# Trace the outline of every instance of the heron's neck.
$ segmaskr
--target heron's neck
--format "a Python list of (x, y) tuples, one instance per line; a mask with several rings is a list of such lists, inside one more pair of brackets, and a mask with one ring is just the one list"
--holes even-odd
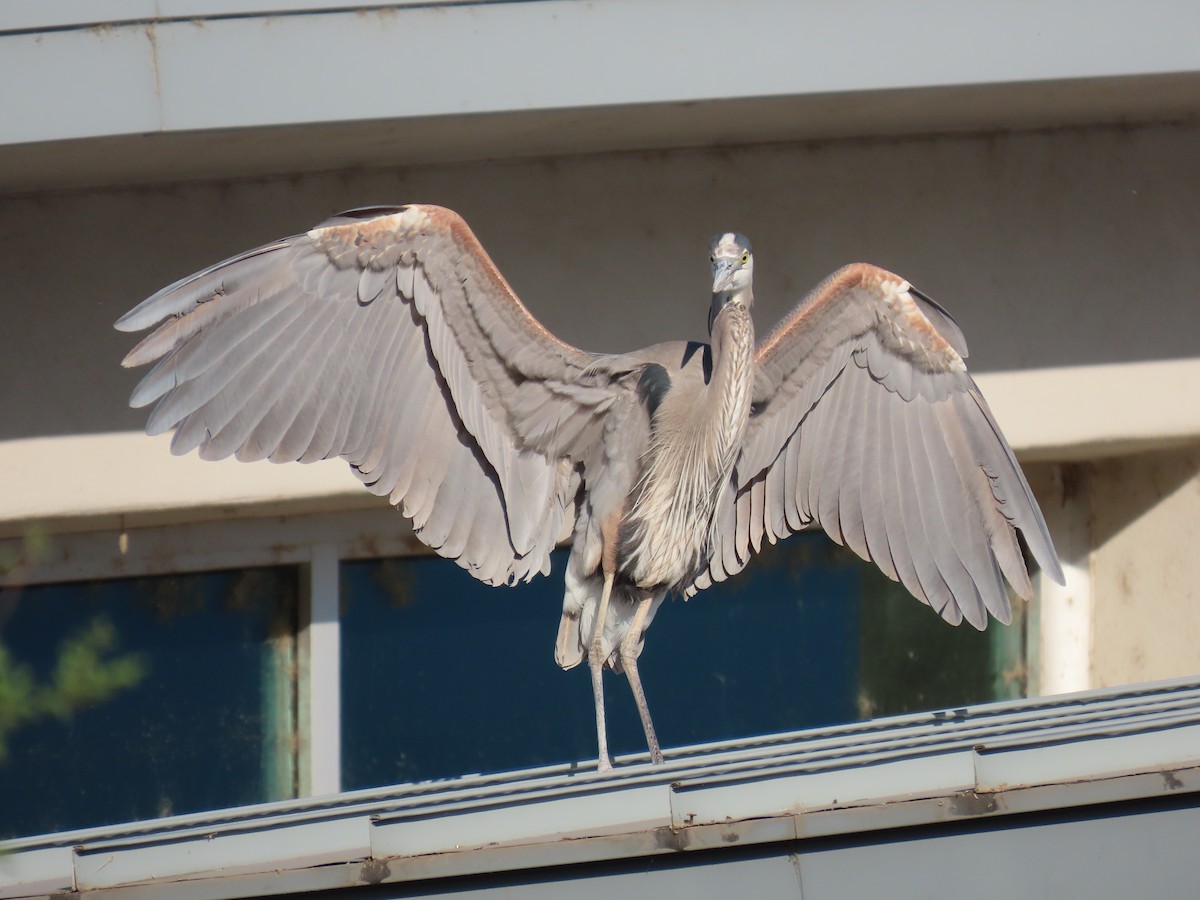
[(751, 290), (747, 286), (734, 294), (713, 294), (710, 328), (713, 364), (713, 381), (721, 371), (728, 387), (728, 380), (752, 376), (752, 358), (754, 342), (754, 330), (749, 310), (752, 302)]
[(738, 292), (746, 297), (735, 295), (725, 302), (714, 319), (711, 333), (712, 343), (712, 376), (708, 386), (712, 401), (710, 424), (713, 432), (721, 448), (721, 457), (730, 466), (743, 437), (749, 413), (754, 377), (754, 329), (749, 310), (749, 289)]
[(712, 294), (708, 322), (709, 332), (715, 347), (716, 338), (717, 320), (723, 310), (727, 307), (737, 305), (748, 311), (752, 307), (753, 298), (751, 286), (746, 286), (734, 291), (725, 291)]

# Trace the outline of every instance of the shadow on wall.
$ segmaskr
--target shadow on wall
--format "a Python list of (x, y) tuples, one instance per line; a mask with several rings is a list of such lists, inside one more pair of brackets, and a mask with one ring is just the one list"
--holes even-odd
[[(1200, 310), (1193, 301), (1200, 278), (1200, 207), (1191, 201), (1200, 189), (1200, 126), (1192, 124), (949, 137), (823, 142), (441, 166), (7, 198), (0, 210), (0, 279), (5, 295), (5, 352), (0, 355), (0, 381), (7, 393), (0, 439), (140, 429), (145, 415), (126, 407), (137, 376), (118, 367), (132, 340), (112, 330), (113, 321), (149, 293), (224, 257), (311, 226), (338, 210), (370, 202), (434, 201), (461, 211), (534, 314), (564, 340), (598, 352), (628, 350), (665, 340), (703, 338), (707, 306), (705, 245), (714, 232), (735, 228), (751, 236), (758, 255), (756, 321), (762, 334), (812, 286), (841, 264), (863, 259), (897, 271), (946, 306), (964, 328), (974, 372), (1193, 357)], [(63, 251), (64, 222), (84, 229), (85, 238)]]

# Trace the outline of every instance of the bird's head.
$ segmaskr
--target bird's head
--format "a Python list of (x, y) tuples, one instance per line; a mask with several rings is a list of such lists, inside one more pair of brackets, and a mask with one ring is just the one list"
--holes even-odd
[(749, 240), (743, 234), (730, 232), (715, 236), (710, 243), (709, 253), (712, 270), (712, 302), (709, 318), (710, 333), (717, 315), (728, 302), (737, 302), (748, 308), (752, 302), (753, 253)]
[(737, 295), (751, 287), (753, 268), (753, 252), (748, 238), (738, 233), (725, 233), (714, 237), (710, 243), (710, 259), (713, 277), (712, 294)]

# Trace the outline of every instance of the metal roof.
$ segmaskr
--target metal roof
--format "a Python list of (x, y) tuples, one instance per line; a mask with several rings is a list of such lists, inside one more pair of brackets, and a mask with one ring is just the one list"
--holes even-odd
[(0, 898), (23, 897), (67, 890), (119, 893), (122, 897), (216, 897), (275, 894), (432, 879), (760, 845), (943, 823), (970, 823), (1016, 814), (1200, 793), (1200, 678), (888, 718), (843, 726), (669, 750), (665, 766), (652, 768), (642, 756), (621, 759), (615, 772), (602, 776), (586, 763), (391, 787), (10, 841), (0, 859)]

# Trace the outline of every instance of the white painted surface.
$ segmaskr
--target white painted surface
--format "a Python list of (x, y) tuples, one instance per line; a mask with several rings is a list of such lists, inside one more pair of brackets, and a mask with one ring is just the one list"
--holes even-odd
[[(0, 35), (0, 83), (38, 83), (39, 91), (6, 91), (0, 98), (0, 143), (21, 143), (133, 133), (665, 103), (791, 95), (853, 93), (915, 88), (1153, 75), (1200, 70), (1200, 7), (1186, 0), (1082, 3), (1078, 0), (1048, 0), (1035, 4), (933, 0), (917, 5), (865, 0), (850, 15), (843, 5), (746, 0), (731, 13), (726, 0), (658, 0), (636, 3), (542, 0), (538, 2), (439, 5), (229, 18), (218, 17)], [(109, 9), (144, 14), (144, 4), (109, 4)], [(28, 17), (13, 12), (10, 27), (29, 27)], [(109, 80), (119, 70), (129, 80)]]
[[(28, 520), (61, 520), (73, 531), (80, 525), (90, 528), (132, 527), (181, 520), (170, 510), (210, 511), (200, 518), (224, 517), (246, 506), (258, 506), (259, 514), (270, 511), (269, 506), (300, 500), (308, 511), (369, 505), (371, 498), (346, 464), (338, 460), (307, 465), (276, 465), (266, 462), (243, 464), (231, 459), (206, 463), (194, 454), (180, 458), (169, 454), (169, 436), (150, 438), (139, 432), (42, 438), (0, 442), (0, 534), (9, 533)], [(40, 471), (70, 472), (69, 477), (44, 481), (30, 475)]]
[(985, 373), (976, 379), (1010, 443), (1024, 459), (1068, 461), (1121, 454), (1182, 441), (1200, 440), (1200, 404), (1180, 402), (1183, 396), (1200, 396), (1200, 359), (1190, 359)]
[[(427, 0), (305, 0), (300, 5), (294, 0), (6, 0), (0, 7), (0, 34), (7, 31), (42, 31), (50, 29), (99, 26), (155, 19), (202, 19), (208, 17), (291, 14), (391, 6), (430, 4)], [(472, 0), (450, 0), (450, 2), (472, 2)]]
[(1094, 591), (1092, 684), (1099, 687), (1200, 673), (1200, 444), (1098, 461), (1090, 465)]
[[(0, 442), (0, 483), (6, 487), (0, 505), (0, 536), (18, 535), (23, 523), (33, 519), (56, 522), (58, 529), (74, 530), (186, 521), (190, 519), (383, 507), (386, 501), (370, 496), (346, 464), (336, 459), (305, 466), (201, 460), (195, 453), (179, 458), (168, 453), (169, 436), (150, 438), (139, 432), (37, 438)], [(1200, 361), (1193, 360), (982, 374), (977, 381), (1011, 444), (1024, 458), (1062, 460), (1089, 458), (1200, 438), (1200, 405), (1176, 403), (1177, 392), (1200, 397)], [(71, 477), (44, 481), (24, 475), (33, 471), (70, 472)], [(1072, 519), (1063, 518), (1064, 537), (1052, 522), (1055, 538), (1068, 543)], [(1065, 560), (1072, 554), (1060, 545)]]
[(1049, 695), (1088, 690), (1092, 685), (1092, 625), (1094, 613), (1091, 564), (1090, 497), (1083, 484), (1064, 483), (1062, 466), (1056, 468), (1056, 477), (1052, 492), (1042, 497), (1043, 513), (1053, 536), (1064, 574), (1065, 585), (1058, 585), (1042, 572), (1037, 573), (1037, 587), (1040, 617), (1038, 686), (1040, 694)]
[(340, 746), (341, 720), (339, 584), (338, 548), (335, 544), (323, 543), (313, 546), (310, 564), (310, 620), (304, 624), (301, 639), (305, 683), (300, 694), (307, 702), (307, 716), (301, 715), (302, 744), (308, 753), (301, 752), (301, 793), (306, 796), (319, 796), (338, 793), (341, 789), (341, 761)]

